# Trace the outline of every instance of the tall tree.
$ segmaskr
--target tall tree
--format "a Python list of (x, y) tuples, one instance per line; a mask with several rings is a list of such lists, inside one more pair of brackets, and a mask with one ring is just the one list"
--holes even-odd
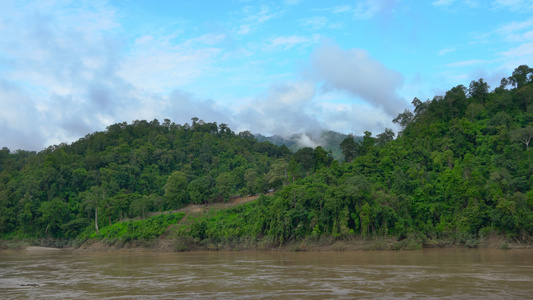
[(516, 130), (511, 131), (511, 136), (512, 140), (517, 141), (522, 143), (526, 146), (526, 150), (528, 149), (530, 142), (533, 138), (533, 126), (529, 125), (524, 128), (514, 129)]
[(294, 154), (294, 159), (301, 165), (304, 172), (306, 172), (307, 176), (309, 175), (309, 171), (313, 168), (315, 163), (314, 160), (314, 152), (313, 148), (309, 147), (305, 147), (300, 149)]
[(356, 156), (358, 151), (359, 145), (355, 141), (353, 134), (350, 134), (341, 142), (340, 147), (344, 157), (345, 162), (351, 162)]
[(400, 113), (396, 118), (391, 121), (401, 126), (402, 132), (414, 119), (414, 114), (410, 111), (406, 109), (405, 108), (404, 112)]
[(469, 90), (468, 90), (470, 97), (471, 97), (482, 103), (485, 102), (487, 96), (489, 92), (489, 87), (487, 83), (481, 78), (477, 81), (472, 81), (469, 86)]
[(533, 81), (533, 68), (531, 68), (526, 65), (521, 65), (514, 70), (512, 74), (508, 79), (509, 84), (510, 84), (518, 89), (522, 88), (525, 85)]
[(368, 131), (366, 131), (365, 130), (363, 139), (364, 140), (360, 141), (359, 152), (360, 155), (365, 155), (370, 152), (373, 147), (374, 147), (376, 140), (376, 139), (372, 137), (372, 133)]
[(395, 133), (391, 130), (393, 129), (385, 128), (385, 130), (383, 133), (377, 134), (376, 139), (376, 143), (378, 146), (382, 146), (389, 142), (393, 140), (395, 136)]
[(87, 209), (92, 210), (94, 210), (94, 224), (96, 232), (99, 232), (98, 221), (98, 208), (100, 203), (106, 196), (106, 192), (104, 188), (100, 186), (92, 186), (89, 190), (83, 193), (81, 197), (83, 198), (87, 208)]
[(164, 187), (165, 208), (170, 209), (176, 209), (181, 207), (189, 202), (189, 197), (187, 189), (189, 183), (187, 177), (185, 173), (181, 171), (174, 171), (169, 177)]

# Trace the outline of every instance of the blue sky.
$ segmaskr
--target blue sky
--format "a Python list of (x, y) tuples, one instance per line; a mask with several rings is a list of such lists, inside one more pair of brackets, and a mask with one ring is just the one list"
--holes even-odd
[(227, 123), (235, 132), (249, 130), (255, 133), (284, 135), (325, 129), (360, 135), (367, 130), (377, 134), (388, 128), (396, 128), (391, 120), (410, 105), (413, 98), (430, 99), (460, 84), (467, 86), (474, 80), (485, 78), (492, 90), (520, 64), (533, 65), (533, 2), (522, 0), (459, 1), (451, 0), (424, 1), (404, 0), (315, 1), (303, 0), (269, 1), (20, 1), (0, 0), (0, 146), (12, 149), (41, 150), (50, 145), (73, 141), (118, 122), (167, 118), (182, 125), (195, 116), (208, 122)]

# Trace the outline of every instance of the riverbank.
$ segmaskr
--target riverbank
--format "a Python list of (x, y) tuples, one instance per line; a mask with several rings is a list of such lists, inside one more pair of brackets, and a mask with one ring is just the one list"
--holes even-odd
[(25, 248), (26, 251), (35, 252), (39, 252), (56, 251), (60, 251), (63, 249), (59, 248), (46, 247), (36, 246), (30, 246)]
[[(222, 211), (239, 206), (256, 200), (259, 196), (251, 196), (233, 199), (227, 203), (213, 203), (205, 205), (196, 205), (192, 204), (177, 211), (151, 213), (147, 219), (137, 220), (125, 220), (101, 229), (99, 234), (89, 233), (75, 239), (26, 239), (0, 240), (0, 250), (4, 249), (38, 251), (46, 249), (59, 249), (66, 248), (86, 252), (119, 251), (180, 252), (193, 251), (351, 251), (390, 250), (414, 250), (428, 248), (474, 248), (497, 249), (533, 249), (533, 237), (523, 237), (519, 240), (506, 235), (493, 232), (485, 236), (476, 238), (471, 237), (465, 238), (456, 236), (438, 239), (430, 238), (416, 233), (404, 238), (375, 236), (365, 237), (351, 235), (340, 237), (313, 234), (301, 239), (287, 241), (281, 244), (271, 237), (239, 237), (230, 235), (220, 238), (205, 238), (201, 239), (190, 233), (194, 226), (205, 231), (205, 224), (211, 222), (217, 211)], [(218, 219), (219, 224), (225, 224), (232, 219), (227, 217), (223, 222)], [(232, 215), (241, 215), (243, 211), (234, 211)]]
[(75, 246), (75, 241), (55, 241), (50, 239), (42, 240), (0, 240), (0, 250), (37, 251), (57, 251), (63, 249), (84, 252), (173, 252), (200, 251), (290, 251), (294, 252), (307, 251), (370, 251), (377, 250), (382, 251), (413, 250), (428, 248), (472, 248), (509, 250), (516, 249), (533, 249), (533, 243), (529, 242), (509, 241), (504, 235), (492, 235), (488, 237), (470, 240), (465, 243), (455, 241), (448, 239), (444, 240), (419, 239), (415, 237), (410, 237), (400, 240), (389, 237), (376, 237), (372, 238), (350, 237), (342, 239), (330, 237), (309, 238), (297, 241), (290, 241), (281, 245), (274, 243), (268, 239), (243, 238), (224, 241), (200, 240), (189, 238), (166, 238), (162, 237), (150, 240), (135, 240), (125, 243), (107, 240), (88, 240)]
[(0, 250), (7, 250), (30, 251), (51, 251), (65, 249), (67, 248), (72, 249), (77, 248), (72, 246), (74, 241), (70, 240), (60, 239), (36, 239), (26, 238), (24, 239), (16, 239), (4, 240), (0, 239)]
[(245, 238), (222, 241), (204, 240), (200, 241), (192, 238), (161, 238), (148, 241), (133, 241), (126, 243), (113, 242), (98, 240), (89, 240), (75, 248), (76, 251), (88, 252), (117, 251), (124, 251), (133, 252), (137, 251), (164, 252), (209, 251), (291, 251), (295, 252), (306, 251), (378, 251), (417, 250), (427, 248), (473, 248), (509, 250), (514, 249), (533, 249), (533, 243), (528, 242), (510, 241), (503, 235), (493, 235), (488, 237), (475, 240), (470, 240), (465, 243), (449, 240), (424, 240), (413, 237), (402, 239), (378, 237), (372, 238), (351, 237), (342, 239), (331, 237), (308, 238), (298, 241), (292, 241), (279, 245), (268, 239)]

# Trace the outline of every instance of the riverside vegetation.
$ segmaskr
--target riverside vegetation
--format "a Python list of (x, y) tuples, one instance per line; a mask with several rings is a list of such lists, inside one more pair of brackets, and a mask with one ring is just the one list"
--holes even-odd
[[(304, 249), (309, 245), (330, 245), (341, 242), (371, 241), (377, 249), (415, 248), (423, 246), (463, 245), (476, 248), (495, 235), (502, 240), (495, 246), (505, 248), (509, 242), (530, 244), (533, 233), (533, 152), (530, 143), (533, 137), (533, 69), (522, 64), (492, 92), (482, 79), (452, 88), (444, 95), (425, 101), (413, 99), (413, 111), (406, 110), (393, 120), (402, 128), (397, 137), (390, 128), (375, 136), (368, 132), (361, 138), (347, 137), (340, 143), (342, 159), (336, 160), (322, 147), (311, 148), (305, 147), (293, 152), (286, 147), (257, 141), (250, 132), (235, 133), (225, 124), (209, 123), (193, 118), (191, 124), (174, 124), (170, 120), (113, 124), (104, 132), (95, 132), (69, 145), (52, 146), (38, 153), (4, 148), (0, 151), (0, 237), (5, 241), (49, 239), (71, 245), (78, 245), (101, 241), (108, 245), (153, 245), (163, 240), (171, 243), (174, 250), (201, 249), (261, 248), (288, 245)], [(256, 201), (223, 209), (210, 209), (209, 203), (225, 203), (240, 195), (253, 195), (275, 189), (275, 193), (260, 196)], [(172, 212), (190, 204), (205, 205), (203, 212)]]

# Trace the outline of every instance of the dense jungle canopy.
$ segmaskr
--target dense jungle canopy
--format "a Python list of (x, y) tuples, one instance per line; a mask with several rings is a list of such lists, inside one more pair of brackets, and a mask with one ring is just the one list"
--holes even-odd
[(197, 218), (179, 230), (178, 235), (201, 239), (220, 240), (239, 237), (264, 238), (280, 243), (312, 236), (393, 236), (400, 239), (413, 235), (434, 239), (452, 238), (463, 242), (493, 233), (504, 234), (518, 240), (530, 240), (533, 230), (533, 69), (522, 64), (492, 92), (483, 79), (454, 87), (441, 96), (425, 101), (413, 99), (413, 111), (406, 110), (393, 120), (402, 128), (397, 135), (390, 129), (374, 136), (369, 131), (361, 138), (347, 137), (339, 144), (344, 156), (338, 160), (321, 147), (300, 149), (294, 153), (286, 147), (257, 141), (250, 132), (235, 133), (225, 124), (209, 123), (193, 118), (191, 124), (175, 124), (168, 120), (138, 121), (110, 125), (105, 132), (94, 132), (69, 145), (52, 146), (38, 153), (4, 148), (0, 152), (0, 238), (46, 237), (74, 239), (83, 232), (96, 231), (126, 218), (144, 218), (148, 212), (173, 210), (187, 205), (227, 201), (231, 197), (261, 193), (275, 188), (274, 196), (261, 196), (257, 201)]

